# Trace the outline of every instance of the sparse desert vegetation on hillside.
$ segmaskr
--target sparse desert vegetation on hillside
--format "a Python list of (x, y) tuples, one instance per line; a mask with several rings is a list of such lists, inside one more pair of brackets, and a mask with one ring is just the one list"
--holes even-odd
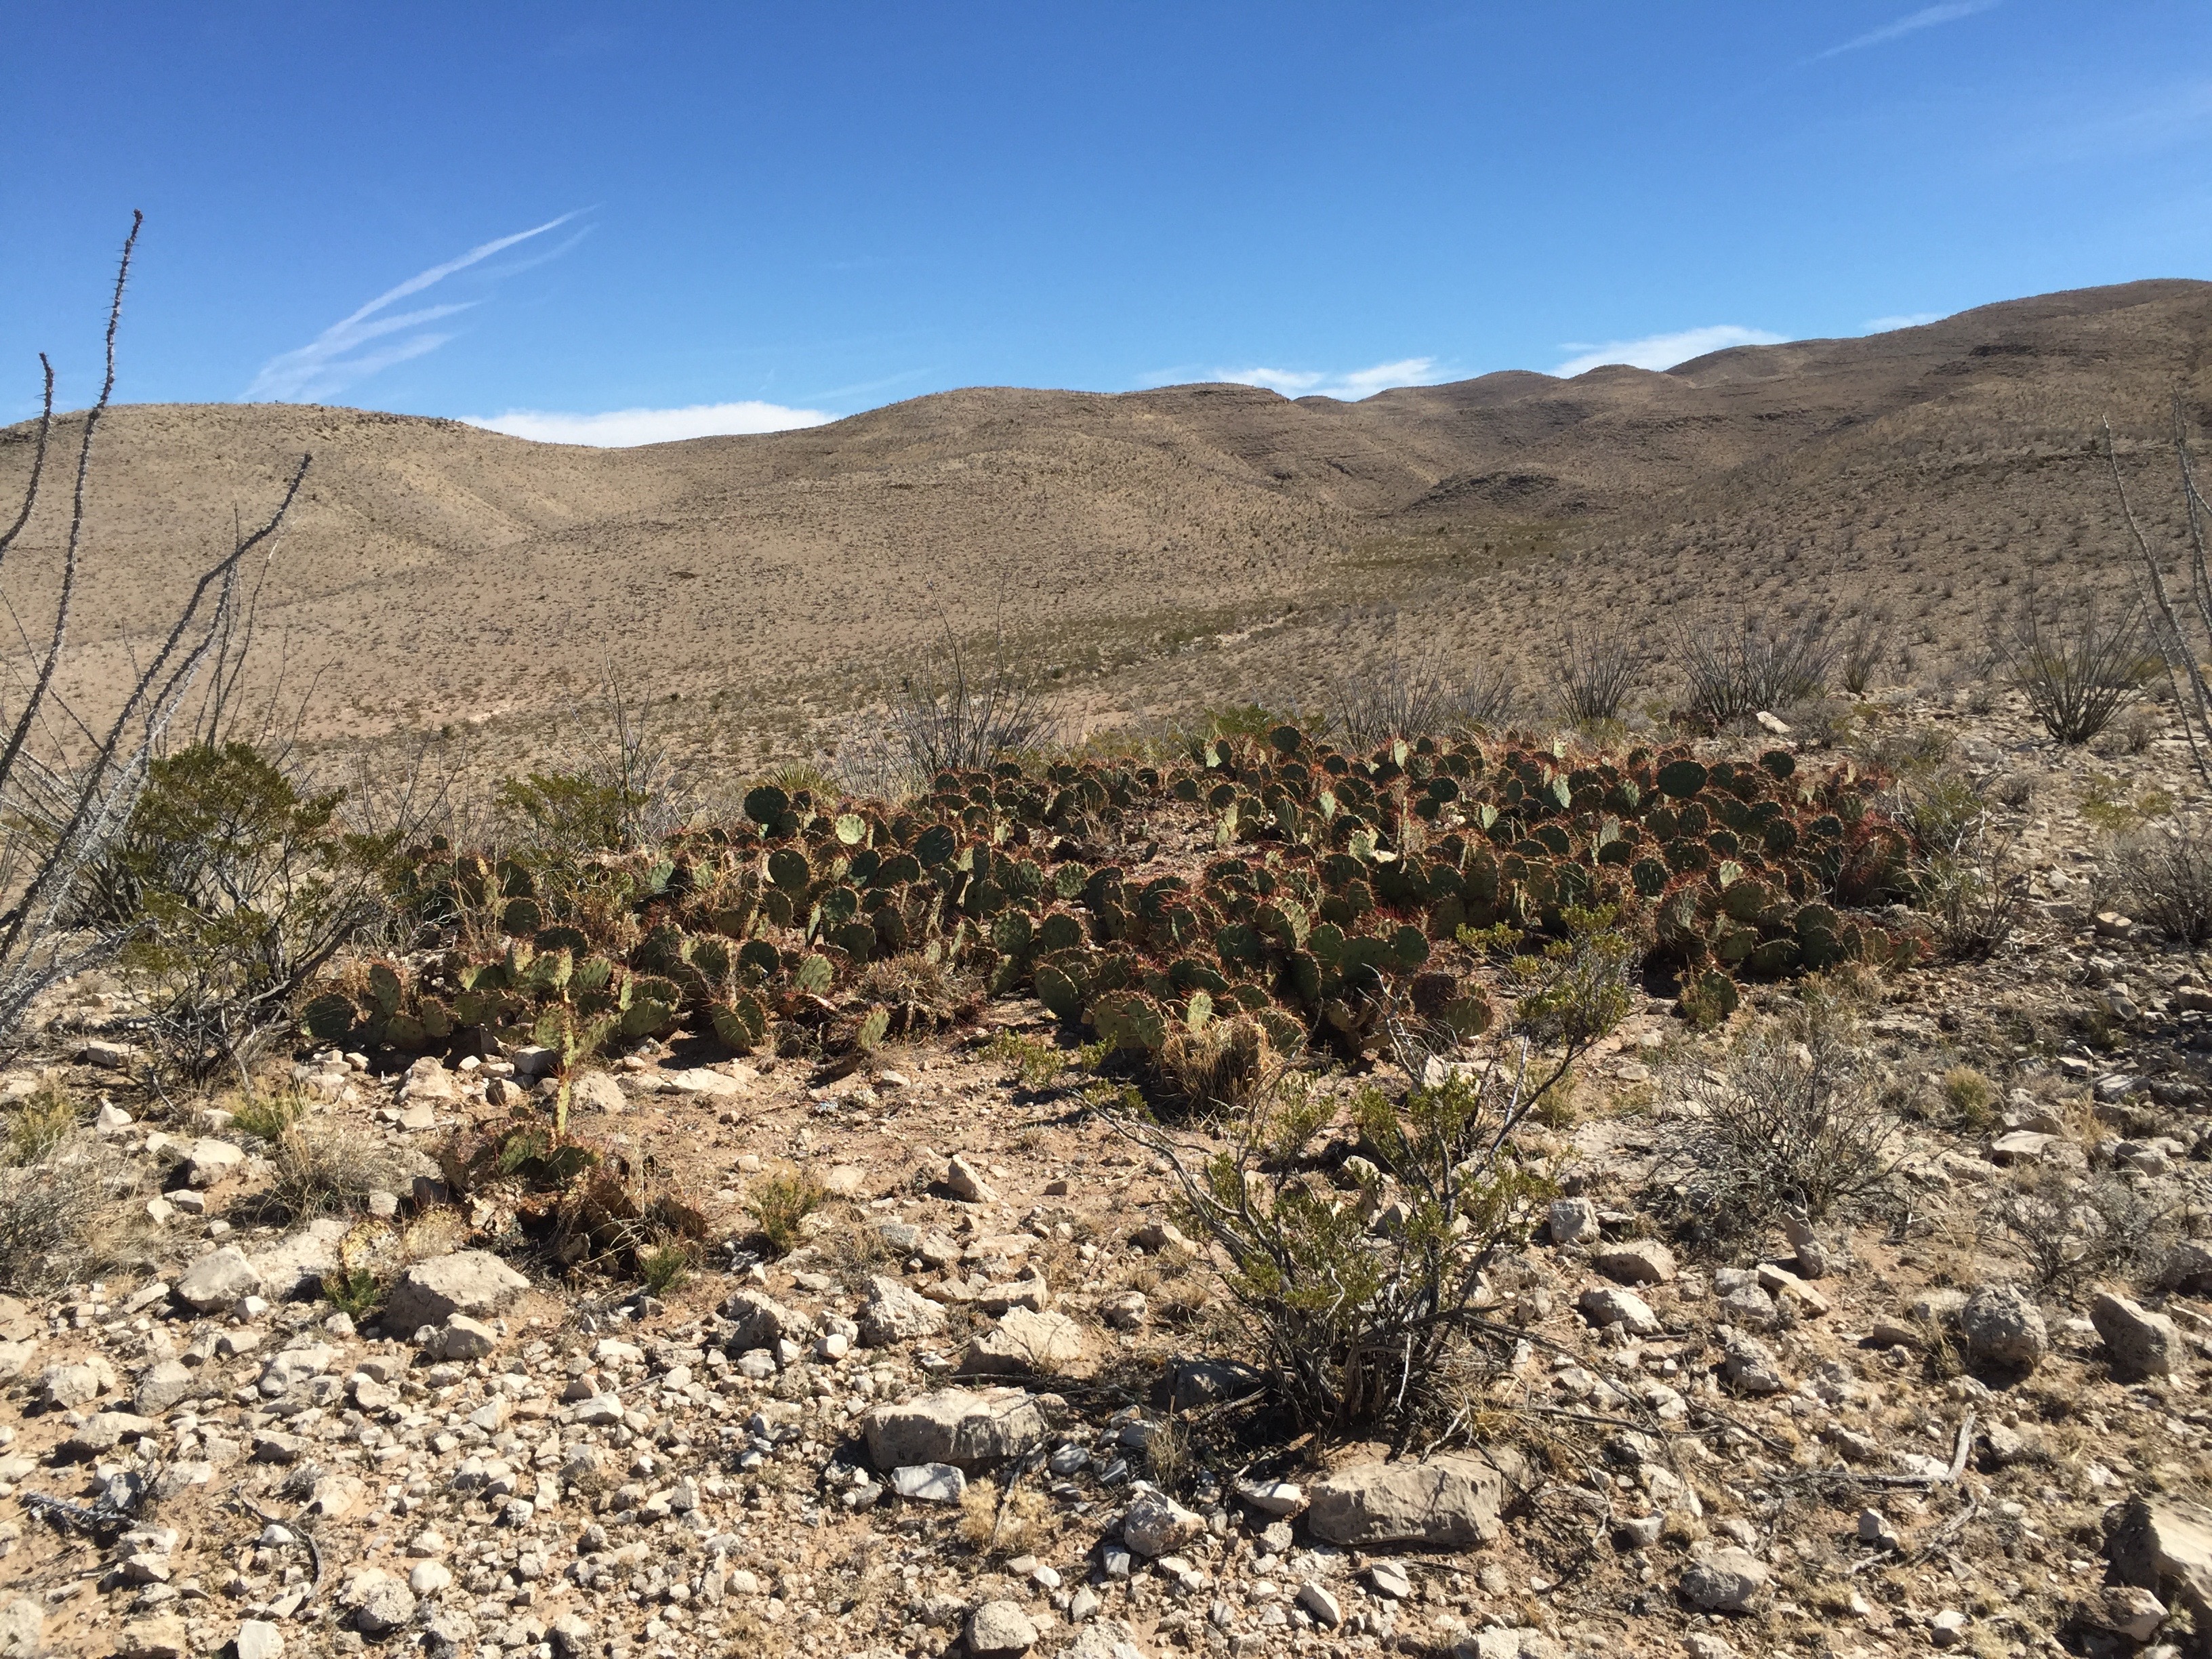
[[(91, 634), (56, 664), (41, 796), (1, 768), (26, 992), (0, 1084), (0, 1651), (168, 1655), (1056, 1655), (2179, 1654), (2211, 1637), (2212, 1176), (2211, 831), (2190, 490), (2165, 488), (2188, 438), (2141, 416), (2212, 289), (2162, 283), (2021, 302), (1893, 337), (1724, 353), (1666, 375), (1506, 376), (1343, 405), (1208, 386), (1112, 399), (966, 392), (802, 434), (613, 456), (538, 453), (463, 428), (324, 410), (123, 410), (82, 529)], [(258, 609), (227, 537), (197, 678), (110, 685), (165, 567), (150, 538), (262, 472), (264, 446), (319, 428)], [(58, 601), (68, 537), (41, 494), (3, 574), (19, 615)], [(2107, 453), (2065, 439), (2089, 386), (2121, 403)], [(288, 627), (292, 656), (328, 664), (303, 706), (268, 665)], [(2128, 602), (2143, 552), (2177, 558), (2164, 600)], [(84, 755), (100, 696), (125, 696), (127, 736)], [(82, 825), (26, 808), (41, 798), (100, 802)]]

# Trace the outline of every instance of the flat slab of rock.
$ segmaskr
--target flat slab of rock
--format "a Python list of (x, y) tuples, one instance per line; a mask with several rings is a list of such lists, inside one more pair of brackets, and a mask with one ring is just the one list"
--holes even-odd
[(1616, 1281), (1629, 1284), (1661, 1284), (1669, 1282), (1675, 1277), (1676, 1265), (1670, 1251), (1663, 1244), (1654, 1240), (1638, 1239), (1604, 1247), (1595, 1252), (1591, 1260), (1598, 1270)]
[(949, 1317), (944, 1306), (921, 1295), (897, 1279), (883, 1274), (870, 1278), (868, 1295), (858, 1318), (862, 1342), (872, 1346), (885, 1346), (901, 1341), (937, 1335), (945, 1330)]
[(2172, 1375), (2176, 1359), (2184, 1353), (2181, 1335), (2171, 1317), (2146, 1310), (2131, 1299), (2107, 1292), (2095, 1296), (2089, 1309), (2090, 1320), (2107, 1350), (2113, 1378), (2126, 1383)]
[(1014, 1306), (993, 1328), (971, 1340), (958, 1369), (966, 1375), (1012, 1375), (1055, 1372), (1082, 1358), (1083, 1343), (1081, 1328), (1064, 1315)]
[(196, 1260), (179, 1279), (174, 1289), (178, 1297), (197, 1311), (206, 1313), (227, 1308), (245, 1297), (262, 1294), (265, 1285), (259, 1270), (237, 1249), (225, 1246)]
[(1305, 1522), (1314, 1537), (1347, 1547), (1405, 1543), (1462, 1548), (1493, 1540), (1500, 1531), (1499, 1510), (1506, 1497), (1507, 1474), (1498, 1464), (1512, 1461), (1501, 1455), (1497, 1463), (1473, 1453), (1449, 1453), (1419, 1462), (1361, 1463), (1340, 1468), (1311, 1485)]
[(1691, 1564), (1684, 1571), (1677, 1587), (1684, 1598), (1702, 1611), (1733, 1613), (1745, 1612), (1765, 1589), (1771, 1573), (1765, 1565), (1741, 1548), (1724, 1548)]
[(778, 1341), (805, 1342), (816, 1334), (815, 1322), (809, 1315), (789, 1308), (763, 1292), (745, 1291), (731, 1297), (721, 1308), (722, 1316), (737, 1326), (729, 1340), (732, 1350), (741, 1352), (755, 1349), (773, 1349)]
[(313, 1293), (338, 1267), (337, 1248), (348, 1231), (346, 1223), (338, 1218), (321, 1218), (251, 1259), (264, 1282), (264, 1294), (272, 1299), (289, 1300)]
[(1658, 1334), (1662, 1327), (1650, 1305), (1629, 1291), (1605, 1285), (1584, 1291), (1578, 1300), (1578, 1308), (1586, 1320), (1600, 1329), (1619, 1322), (1631, 1335), (1647, 1336)]
[(1183, 1507), (1158, 1490), (1146, 1486), (1135, 1494), (1123, 1518), (1121, 1537), (1132, 1550), (1149, 1558), (1157, 1558), (1189, 1544), (1205, 1534), (1206, 1527), (1206, 1518)]
[(893, 1491), (908, 1500), (952, 1504), (960, 1503), (968, 1485), (963, 1470), (951, 1464), (933, 1462), (899, 1467), (890, 1471), (890, 1478)]
[(386, 1328), (410, 1332), (422, 1326), (443, 1324), (457, 1313), (481, 1319), (504, 1310), (527, 1286), (528, 1281), (499, 1258), (487, 1251), (467, 1250), (432, 1258), (412, 1266), (393, 1288), (383, 1317)]
[(2212, 1614), (2212, 1509), (2173, 1498), (2150, 1498), (2139, 1495), (2129, 1500), (2107, 1538), (2106, 1551), (2116, 1581), (2186, 1602), (2201, 1619)]
[(1041, 1410), (1028, 1392), (1010, 1387), (975, 1390), (947, 1389), (905, 1403), (877, 1407), (868, 1414), (864, 1431), (872, 1463), (879, 1471), (930, 1462), (945, 1462), (967, 1470), (1030, 1452), (1044, 1444), (1047, 1427)]

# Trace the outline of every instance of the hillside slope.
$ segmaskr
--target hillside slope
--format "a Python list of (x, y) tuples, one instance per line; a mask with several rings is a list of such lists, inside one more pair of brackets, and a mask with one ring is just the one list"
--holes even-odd
[[(2212, 283), (2161, 280), (2009, 301), (1889, 335), (1730, 349), (1660, 373), (1611, 366), (1566, 380), (1519, 371), (1385, 393), (1356, 404), (1218, 384), (1107, 395), (983, 387), (929, 396), (803, 431), (607, 451), (536, 445), (444, 421), (299, 405), (123, 406), (101, 435), (82, 672), (112, 676), (240, 515), (262, 512), (300, 453), (314, 453), (309, 484), (268, 578), (261, 626), (320, 675), (313, 730), (332, 737), (558, 710), (614, 662), (638, 684), (707, 702), (732, 729), (860, 700), (933, 634), (1007, 628), (1063, 668), (1091, 718), (1194, 696), (1307, 695), (1392, 630), (1461, 653), (1499, 649), (1540, 670), (1544, 640), (1600, 594), (1670, 616), (1721, 605), (1837, 602), (1909, 609), (1929, 646), (1958, 641), (2018, 572), (2055, 563), (2091, 573), (2119, 554), (2108, 478), (2084, 443), (2109, 415), (2158, 517), (2166, 501), (2159, 442), (2177, 391), (2199, 423), (2211, 407)], [(0, 489), (20, 487), (30, 428), (0, 432)], [(58, 490), (25, 540), (27, 566), (59, 544)]]

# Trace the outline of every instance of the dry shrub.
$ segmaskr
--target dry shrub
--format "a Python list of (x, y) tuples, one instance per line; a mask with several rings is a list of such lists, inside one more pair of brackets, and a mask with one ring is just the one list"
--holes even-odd
[(892, 1037), (924, 1036), (971, 1015), (981, 1005), (981, 996), (975, 981), (957, 968), (915, 951), (873, 960), (862, 969), (854, 986), (860, 1001), (884, 1006), (890, 1013), (886, 1033)]
[(2117, 605), (2094, 589), (2024, 596), (2014, 609), (1992, 619), (1990, 648), (2001, 669), (2025, 695), (2035, 717), (2060, 744), (2081, 745), (2099, 736), (2121, 710), (2135, 701), (2160, 664), (2139, 600)]
[(1734, 626), (1684, 627), (1676, 638), (1679, 663), (1688, 682), (1691, 712), (1718, 728), (1763, 710), (1771, 711), (1809, 701), (1821, 693), (1837, 654), (1827, 617), (1815, 612), (1789, 629), (1774, 630), (1763, 620), (1747, 614)]
[(1340, 682), (1330, 690), (1328, 722), (1350, 753), (1376, 750), (1393, 738), (1495, 727), (1509, 723), (1516, 709), (1516, 689), (1504, 669), (1487, 664), (1463, 679), (1452, 673), (1435, 654), (1415, 659), (1395, 658), (1370, 662), (1355, 677)]
[(2128, 915), (2154, 927), (2171, 941), (2200, 946), (2212, 938), (2212, 828), (2203, 818), (2191, 817), (2118, 839), (2112, 848), (2112, 878), (2117, 898)]
[(130, 1226), (123, 1205), (142, 1188), (143, 1172), (91, 1133), (73, 1131), (48, 1146), (38, 1161), (0, 1170), (0, 1289), (34, 1292), (88, 1279), (125, 1258)]
[(1562, 712), (1571, 720), (1586, 724), (1613, 720), (1650, 663), (1643, 630), (1623, 622), (1590, 626), (1569, 625), (1563, 635), (1554, 656), (1554, 682)]
[(1996, 1085), (1975, 1067), (1962, 1064), (1948, 1068), (1940, 1079), (1940, 1087), (1960, 1126), (1969, 1133), (1979, 1133), (1996, 1121)]
[(1994, 1216), (2025, 1259), (2039, 1287), (2069, 1290), (2106, 1277), (2138, 1278), (2160, 1260), (2178, 1229), (2172, 1207), (2112, 1173), (2087, 1178), (2055, 1167), (2042, 1166), (2021, 1178), (1994, 1206)]
[(1686, 1061), (1670, 1069), (1664, 1085), (1676, 1109), (1662, 1139), (1654, 1201), (1704, 1237), (1729, 1240), (1770, 1229), (1792, 1213), (1814, 1220), (1878, 1202), (1888, 1188), (1900, 1125), (1886, 1106), (1853, 1012), (1825, 988), (1814, 988), (1796, 1008), (1752, 1028), (1714, 1071)]
[(1197, 1031), (1178, 1027), (1161, 1046), (1159, 1062), (1161, 1072), (1195, 1115), (1243, 1114), (1275, 1080), (1280, 1070), (1263, 1026), (1255, 1019), (1243, 1016), (1212, 1020)]
[(5, 1138), (5, 1161), (13, 1167), (37, 1164), (73, 1133), (77, 1126), (77, 1107), (58, 1079), (44, 1079), (8, 1117)]

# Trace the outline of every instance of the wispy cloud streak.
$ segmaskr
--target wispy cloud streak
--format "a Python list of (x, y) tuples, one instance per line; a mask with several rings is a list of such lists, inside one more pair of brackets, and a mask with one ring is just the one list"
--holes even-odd
[(1392, 387), (1432, 384), (1440, 378), (1435, 357), (1423, 356), (1399, 360), (1346, 373), (1282, 370), (1263, 367), (1215, 370), (1212, 378), (1219, 381), (1266, 387), (1289, 398), (1318, 395), (1349, 401), (1358, 401)]
[[(560, 227), (578, 216), (571, 211), (538, 227), (481, 244), (456, 258), (430, 268), (386, 291), (301, 347), (265, 362), (243, 395), (244, 400), (310, 401), (331, 395), (385, 368), (433, 351), (453, 337), (453, 331), (430, 330), (428, 325), (471, 308), (477, 301), (436, 304), (386, 315), (387, 307), (492, 256)], [(378, 349), (363, 351), (374, 342), (417, 330), (423, 331)]]
[(760, 434), (821, 425), (839, 417), (826, 412), (750, 400), (666, 409), (639, 408), (588, 414), (517, 410), (490, 416), (462, 416), (465, 423), (538, 442), (609, 447), (626, 447), (712, 435)]
[(1941, 3), (1930, 5), (1814, 55), (1811, 62), (1823, 61), (1844, 53), (1879, 45), (1929, 28), (1963, 19), (1995, 8), (2002, 0), (1945, 0)]
[(1781, 343), (1785, 337), (1762, 330), (1734, 325), (1717, 325), (1595, 345), (1569, 343), (1564, 348), (1577, 354), (1550, 371), (1556, 376), (1568, 379), (1603, 365), (1624, 365), (1659, 371), (1708, 354), (1735, 346)]

